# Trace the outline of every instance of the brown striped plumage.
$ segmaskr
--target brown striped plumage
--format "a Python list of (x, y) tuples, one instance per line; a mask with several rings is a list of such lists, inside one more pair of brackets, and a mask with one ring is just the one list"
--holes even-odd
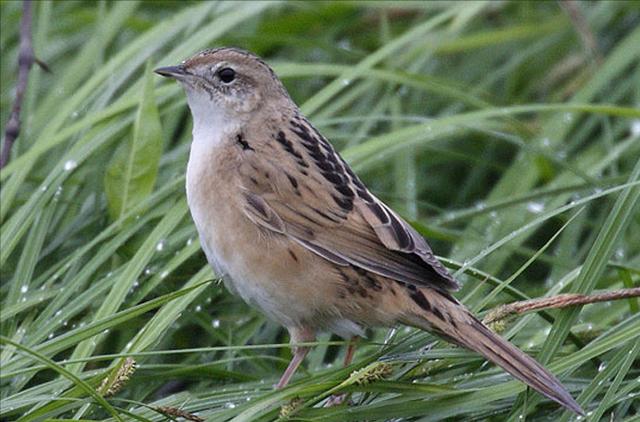
[[(556, 378), (530, 357), (488, 329), (449, 293), (459, 285), (437, 259), (422, 236), (370, 192), (328, 142), (301, 113), (269, 66), (252, 54), (236, 49), (224, 48), (202, 52), (176, 67), (157, 69), (158, 74), (177, 78), (184, 86), (194, 119), (194, 135), (187, 172), (187, 199), (207, 258), (230, 290), (288, 329), (293, 342), (312, 341), (317, 331), (331, 331), (345, 337), (363, 335), (363, 327), (405, 324), (434, 332), (455, 343), (476, 351), (549, 398), (578, 413), (583, 411)], [(299, 346), (278, 387), (285, 386), (309, 349)]]

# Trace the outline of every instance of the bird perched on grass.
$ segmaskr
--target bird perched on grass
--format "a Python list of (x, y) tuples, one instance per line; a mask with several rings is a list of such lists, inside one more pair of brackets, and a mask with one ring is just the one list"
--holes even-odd
[[(288, 329), (293, 343), (313, 342), (318, 331), (330, 331), (346, 338), (362, 335), (365, 327), (404, 324), (432, 332), (455, 344), (476, 351), (537, 391), (577, 413), (583, 413), (580, 407), (557, 379), (536, 361), (490, 330), (449, 293), (459, 285), (433, 254), (425, 239), (396, 213), (371, 193), (327, 140), (301, 113), (272, 69), (256, 55), (234, 48), (220, 48), (201, 52), (177, 66), (155, 69), (158, 74), (178, 80), (184, 88), (193, 118), (193, 137), (187, 169), (187, 201), (207, 258), (228, 289)], [(309, 347), (295, 347), (294, 357), (276, 386), (285, 387), (308, 352)]]

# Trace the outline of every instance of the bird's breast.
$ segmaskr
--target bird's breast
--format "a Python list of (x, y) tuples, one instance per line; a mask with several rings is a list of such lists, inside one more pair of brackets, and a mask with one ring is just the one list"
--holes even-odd
[(288, 241), (284, 236), (271, 234), (253, 223), (244, 215), (240, 183), (238, 179), (239, 151), (243, 151), (234, 144), (228, 151), (223, 148), (204, 148), (194, 142), (191, 149), (187, 172), (186, 189), (189, 208), (200, 238), (202, 248), (217, 275), (222, 277), (228, 289), (275, 320), (287, 326), (294, 326), (297, 320), (304, 318), (308, 308), (303, 302), (292, 300), (291, 296), (312, 297), (308, 292), (300, 291), (305, 284), (301, 282), (302, 264), (294, 260), (286, 245)]
[(209, 262), (221, 277), (228, 273), (228, 261), (232, 251), (229, 244), (233, 239), (233, 232), (229, 229), (234, 226), (234, 218), (238, 217), (233, 211), (234, 207), (233, 182), (229, 165), (233, 160), (225, 159), (225, 150), (224, 146), (213, 147), (195, 139), (192, 143), (186, 174), (186, 195), (191, 215), (197, 229), (201, 242), (202, 248), (206, 255)]

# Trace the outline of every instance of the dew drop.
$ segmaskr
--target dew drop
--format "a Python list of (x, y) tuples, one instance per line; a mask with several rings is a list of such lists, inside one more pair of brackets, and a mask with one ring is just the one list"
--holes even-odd
[(568, 124), (572, 122), (574, 117), (573, 114), (573, 113), (568, 112), (563, 115), (563, 121)]
[(606, 369), (607, 365), (606, 362), (601, 362), (598, 368), (598, 372), (601, 372)]
[(640, 119), (636, 119), (631, 122), (630, 130), (633, 137), (640, 137)]
[(156, 246), (156, 251), (158, 251), (159, 252), (164, 250), (165, 244), (164, 240), (162, 240), (158, 242)]
[(545, 210), (544, 209), (545, 207), (544, 203), (540, 202), (529, 202), (527, 205), (527, 210), (532, 213), (536, 214), (540, 213)]
[(338, 42), (338, 47), (345, 50), (351, 50), (352, 46), (351, 45), (351, 41), (348, 39), (343, 39)]
[(202, 309), (201, 305), (197, 305), (195, 308), (196, 313), (197, 312), (200, 312)]
[(213, 329), (214, 328), (219, 328), (220, 326), (220, 320), (218, 319), (214, 319), (212, 322)]
[(28, 284), (27, 286), (26, 284), (21, 286), (20, 291), (23, 295), (24, 294), (28, 292)]
[(77, 166), (78, 165), (76, 161), (74, 160), (68, 160), (64, 163), (63, 167), (65, 171), (70, 171), (74, 170)]
[(341, 82), (343, 86), (347, 86), (351, 84), (351, 80), (349, 79), (342, 79)]

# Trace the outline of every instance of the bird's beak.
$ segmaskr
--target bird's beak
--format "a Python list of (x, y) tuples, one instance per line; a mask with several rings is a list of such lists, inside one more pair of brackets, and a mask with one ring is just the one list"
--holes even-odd
[(190, 74), (186, 70), (181, 64), (177, 66), (171, 66), (158, 68), (153, 71), (162, 76), (177, 79), (179, 80)]

